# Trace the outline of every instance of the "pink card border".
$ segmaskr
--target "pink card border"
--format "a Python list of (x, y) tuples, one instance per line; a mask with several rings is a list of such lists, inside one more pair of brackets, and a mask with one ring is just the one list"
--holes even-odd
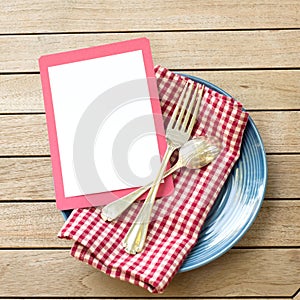
[[(91, 206), (91, 202), (87, 200), (85, 195), (73, 197), (65, 197), (64, 193), (62, 173), (60, 159), (54, 113), (50, 83), (48, 69), (51, 66), (75, 62), (128, 52), (142, 50), (146, 74), (147, 78), (155, 78), (153, 63), (149, 40), (145, 37), (132, 40), (126, 41), (65, 52), (47, 55), (40, 57), (39, 62), (40, 71), (46, 116), (52, 164), (52, 170), (53, 174), (57, 208), (63, 210)], [(104, 205), (135, 190), (137, 188), (131, 188), (123, 190), (93, 194), (87, 196), (91, 199), (94, 206), (100, 205)], [(162, 118), (154, 117), (157, 135), (159, 151), (162, 158), (167, 147), (165, 137), (160, 134), (165, 132)], [(149, 90), (153, 114), (156, 116), (161, 114), (160, 102), (154, 99), (159, 99), (157, 89), (157, 87), (149, 86)], [(159, 190), (158, 196), (165, 196), (171, 194), (174, 188), (171, 176), (164, 181)], [(112, 193), (114, 196), (112, 199)]]

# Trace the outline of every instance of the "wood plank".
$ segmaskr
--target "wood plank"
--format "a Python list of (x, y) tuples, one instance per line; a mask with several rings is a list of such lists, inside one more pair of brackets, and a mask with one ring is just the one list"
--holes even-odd
[[(1, 131), (0, 140), (0, 155), (4, 156), (35, 155), (49, 155), (50, 152), (48, 142), (48, 138), (45, 115), (0, 115), (0, 127)], [(300, 147), (300, 137), (299, 133), (300, 121), (300, 111), (286, 111), (284, 112), (250, 112), (250, 115), (254, 121), (262, 137), (265, 146), (266, 152), (275, 153), (294, 153), (299, 151)]]
[(212, 2), (191, 0), (185, 1), (157, 0), (142, 2), (133, 0), (127, 1), (94, 1), (90, 0), (86, 1), (35, 1), (23, 0), (12, 3), (8, 1), (1, 1), (0, 10), (2, 11), (0, 24), (0, 33), (62, 32), (103, 31), (137, 31), (202, 29), (255, 28), (292, 28), (300, 26), (299, 14), (300, 6), (298, 1), (291, 1), (283, 0), (278, 4), (271, 0), (257, 1), (216, 1)]
[[(0, 193), (0, 200), (37, 200), (54, 199), (53, 183), (50, 158), (27, 158), (0, 158), (0, 182), (1, 186)], [(268, 165), (268, 183), (266, 193), (266, 198), (288, 199), (292, 198), (300, 198), (300, 155), (267, 155)]]
[(54, 199), (54, 193), (52, 173), (50, 158), (7, 158), (3, 159), (0, 159), (0, 182), (1, 186), (0, 193), (0, 199), (5, 200), (41, 200)]
[(266, 198), (300, 198), (300, 188), (299, 190), (300, 182), (300, 174), (299, 170), (300, 164), (300, 155), (291, 155), (293, 156), (283, 155), (278, 156), (276, 155), (270, 155), (267, 157), (268, 171), (268, 181), (266, 191)]
[[(36, 248), (51, 247), (58, 248), (71, 246), (71, 242), (59, 239), (56, 236), (63, 224), (63, 218), (53, 202), (19, 203), (0, 203), (0, 248)], [(241, 247), (294, 247), (300, 245), (300, 225), (298, 221), (300, 213), (300, 201), (296, 200), (265, 200), (256, 220), (247, 233), (236, 246)]]
[[(263, 71), (181, 71), (187, 74), (202, 78), (213, 83), (229, 93), (234, 97), (243, 103), (246, 109), (261, 109), (265, 110), (276, 109), (300, 109), (300, 103), (299, 99), (300, 91), (300, 70), (281, 71), (271, 70), (265, 70)], [(0, 75), (0, 113), (11, 113), (44, 112), (44, 107), (41, 89), (40, 78), (39, 74), (27, 74), (25, 75)]]
[(47, 155), (50, 153), (48, 139), (46, 122), (46, 118), (44, 114), (42, 115), (0, 115), (0, 128), (1, 132), (0, 139), (0, 151), (1, 155)]
[[(300, 249), (276, 249), (246, 250), (234, 249), (208, 265), (192, 271), (176, 275), (174, 279), (163, 295), (152, 295), (159, 298), (166, 297), (225, 297), (241, 297), (245, 296), (254, 297), (290, 297), (299, 287), (300, 274), (299, 265)], [(0, 264), (1, 275), (0, 280), (1, 289), (0, 296), (5, 297), (24, 297), (33, 295), (51, 297), (73, 297), (83, 295), (87, 297), (150, 297), (149, 293), (140, 288), (118, 280), (112, 279), (89, 266), (76, 261), (68, 255), (68, 250), (43, 251), (39, 250), (16, 250), (2, 250)], [(26, 270), (31, 270), (29, 276)], [(23, 288), (19, 288), (21, 282)]]
[[(236, 31), (186, 32), (161, 32), (139, 33), (81, 34), (71, 35), (64, 34), (40, 35), (0, 36), (0, 51), (1, 55), (0, 72), (23, 72), (38, 71), (38, 59), (41, 55), (98, 45), (146, 36), (150, 39), (155, 64), (160, 64), (172, 69), (186, 69), (245, 68), (255, 68), (300, 67), (300, 58), (298, 51), (300, 47), (300, 30), (291, 30), (283, 31), (279, 30), (269, 31)], [(7, 51), (7, 49), (14, 49), (14, 51)], [(195, 44), (200, 45), (195, 48)]]
[(54, 202), (38, 202), (36, 203), (0, 203), (0, 248), (35, 248), (52, 247), (56, 248), (63, 247), (70, 247), (72, 243), (66, 240), (58, 239), (57, 234), (63, 224), (64, 220), (61, 213), (58, 211)]
[(259, 213), (255, 221), (252, 225), (250, 229), (236, 246), (241, 247), (270, 247), (275, 246), (296, 247), (300, 245), (300, 226), (299, 222), (300, 208), (300, 201), (296, 200), (265, 200)]
[(44, 107), (41, 87), (40, 76), (35, 74), (33, 75), (28, 74), (24, 75), (0, 75), (0, 113), (39, 112), (44, 112)]
[(191, 75), (202, 78), (218, 86), (238, 100), (243, 103), (244, 107), (248, 110), (268, 110), (275, 109), (279, 110), (294, 109), (300, 109), (300, 70), (294, 70), (287, 71), (283, 70), (279, 71), (273, 70), (265, 70), (261, 71), (216, 71), (199, 71), (185, 72)]
[(254, 121), (258, 129), (263, 140), (266, 152), (275, 153), (282, 153), (280, 152), (288, 153), (299, 152), (300, 148), (300, 136), (299, 132), (300, 122), (300, 111), (286, 112), (279, 111), (281, 112), (250, 112), (250, 115)]

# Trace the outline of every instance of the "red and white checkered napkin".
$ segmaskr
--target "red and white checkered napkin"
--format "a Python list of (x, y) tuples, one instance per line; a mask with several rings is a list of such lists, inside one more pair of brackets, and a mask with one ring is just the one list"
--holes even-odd
[[(157, 200), (153, 211), (153, 219), (150, 225), (145, 248), (142, 252), (136, 255), (130, 255), (125, 252), (122, 246), (122, 241), (130, 226), (135, 209), (129, 209), (126, 215), (121, 220), (111, 223), (104, 222), (100, 216), (101, 208), (76, 209), (65, 223), (58, 236), (62, 238), (73, 239), (75, 242), (71, 250), (71, 255), (78, 259), (87, 263), (109, 275), (142, 287), (153, 293), (162, 293), (178, 270), (189, 252), (197, 240), (201, 228), (215, 200), (238, 157), (243, 134), (248, 118), (248, 114), (242, 110), (241, 104), (206, 87), (201, 105), (199, 117), (193, 132), (193, 136), (205, 135), (219, 137), (222, 142), (222, 150), (216, 160), (206, 167), (199, 170), (189, 170), (184, 168), (175, 173), (174, 178), (175, 189), (173, 195)], [(185, 83), (189, 79), (173, 73), (158, 65), (155, 69), (162, 110), (164, 118), (170, 117)]]

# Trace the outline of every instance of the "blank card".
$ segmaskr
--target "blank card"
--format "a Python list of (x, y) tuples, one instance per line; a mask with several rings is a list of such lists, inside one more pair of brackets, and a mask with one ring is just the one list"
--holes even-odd
[[(57, 206), (61, 210), (83, 207), (104, 205), (129, 193), (153, 180), (159, 168), (161, 160), (166, 148), (166, 143), (149, 41), (145, 38), (43, 56), (39, 60), (47, 122)], [(171, 178), (165, 180), (159, 192), (159, 196), (167, 195), (172, 192), (173, 186)]]

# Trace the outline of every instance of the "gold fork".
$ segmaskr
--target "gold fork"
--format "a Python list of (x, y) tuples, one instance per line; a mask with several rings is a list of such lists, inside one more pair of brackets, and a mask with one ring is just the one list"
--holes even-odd
[(198, 115), (204, 88), (203, 84), (200, 94), (200, 100), (196, 101), (199, 90), (198, 84), (194, 90), (194, 83), (186, 83), (175, 109), (171, 117), (168, 125), (166, 131), (167, 148), (162, 161), (161, 166), (144, 203), (136, 218), (132, 224), (123, 241), (123, 244), (125, 251), (131, 254), (136, 254), (142, 251), (144, 246), (151, 217), (151, 214), (159, 186), (168, 162), (173, 152), (189, 140), (190, 136)]

